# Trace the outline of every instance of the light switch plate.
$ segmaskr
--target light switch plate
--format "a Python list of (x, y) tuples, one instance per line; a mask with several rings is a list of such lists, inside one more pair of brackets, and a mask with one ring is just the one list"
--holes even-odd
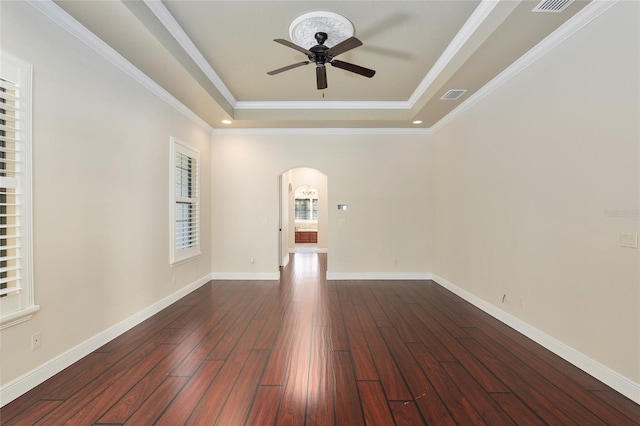
[(622, 231), (620, 237), (620, 247), (634, 248), (638, 248), (638, 243), (637, 232), (626, 232)]

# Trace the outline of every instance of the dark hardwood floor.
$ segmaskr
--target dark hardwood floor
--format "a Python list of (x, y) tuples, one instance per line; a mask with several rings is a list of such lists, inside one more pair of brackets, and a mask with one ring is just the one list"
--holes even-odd
[(0, 422), (4, 425), (90, 425), (94, 424), (169, 425), (286, 425), (352, 425), (489, 424), (621, 425), (640, 424), (639, 406), (431, 281), (325, 281), (326, 254), (296, 253), (278, 281), (215, 281), (206, 285), (91, 354), (0, 410)]

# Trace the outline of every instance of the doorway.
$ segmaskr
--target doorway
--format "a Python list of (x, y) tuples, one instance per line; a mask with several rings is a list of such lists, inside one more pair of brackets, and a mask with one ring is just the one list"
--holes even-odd
[(326, 175), (313, 168), (300, 167), (288, 170), (279, 176), (280, 204), (280, 234), (279, 239), (280, 267), (288, 265), (290, 255), (299, 252), (306, 252), (327, 253), (328, 241), (328, 180)]

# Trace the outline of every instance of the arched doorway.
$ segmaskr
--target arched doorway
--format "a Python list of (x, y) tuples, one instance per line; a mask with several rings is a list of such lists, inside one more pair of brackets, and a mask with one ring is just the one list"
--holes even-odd
[[(296, 229), (300, 238), (302, 233), (307, 233), (304, 237), (315, 236), (313, 246), (318, 253), (326, 253), (328, 245), (328, 180), (326, 175), (316, 169), (303, 167), (298, 167), (285, 171), (280, 177), (280, 234), (279, 248), (280, 266), (286, 266), (289, 260), (289, 254), (295, 252), (296, 246), (308, 248), (312, 246), (310, 242), (296, 242)], [(298, 202), (298, 214), (296, 214), (296, 198)]]

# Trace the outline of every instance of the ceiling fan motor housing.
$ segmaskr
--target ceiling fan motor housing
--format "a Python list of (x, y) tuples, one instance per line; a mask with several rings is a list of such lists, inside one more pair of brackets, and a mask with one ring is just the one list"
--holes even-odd
[(315, 62), (317, 66), (323, 66), (326, 62), (330, 62), (332, 58), (325, 53), (330, 49), (326, 46), (324, 44), (328, 37), (327, 33), (323, 32), (318, 32), (315, 34), (315, 38), (318, 44), (319, 45), (313, 46), (308, 50), (315, 55), (309, 55), (308, 57), (310, 61)]

